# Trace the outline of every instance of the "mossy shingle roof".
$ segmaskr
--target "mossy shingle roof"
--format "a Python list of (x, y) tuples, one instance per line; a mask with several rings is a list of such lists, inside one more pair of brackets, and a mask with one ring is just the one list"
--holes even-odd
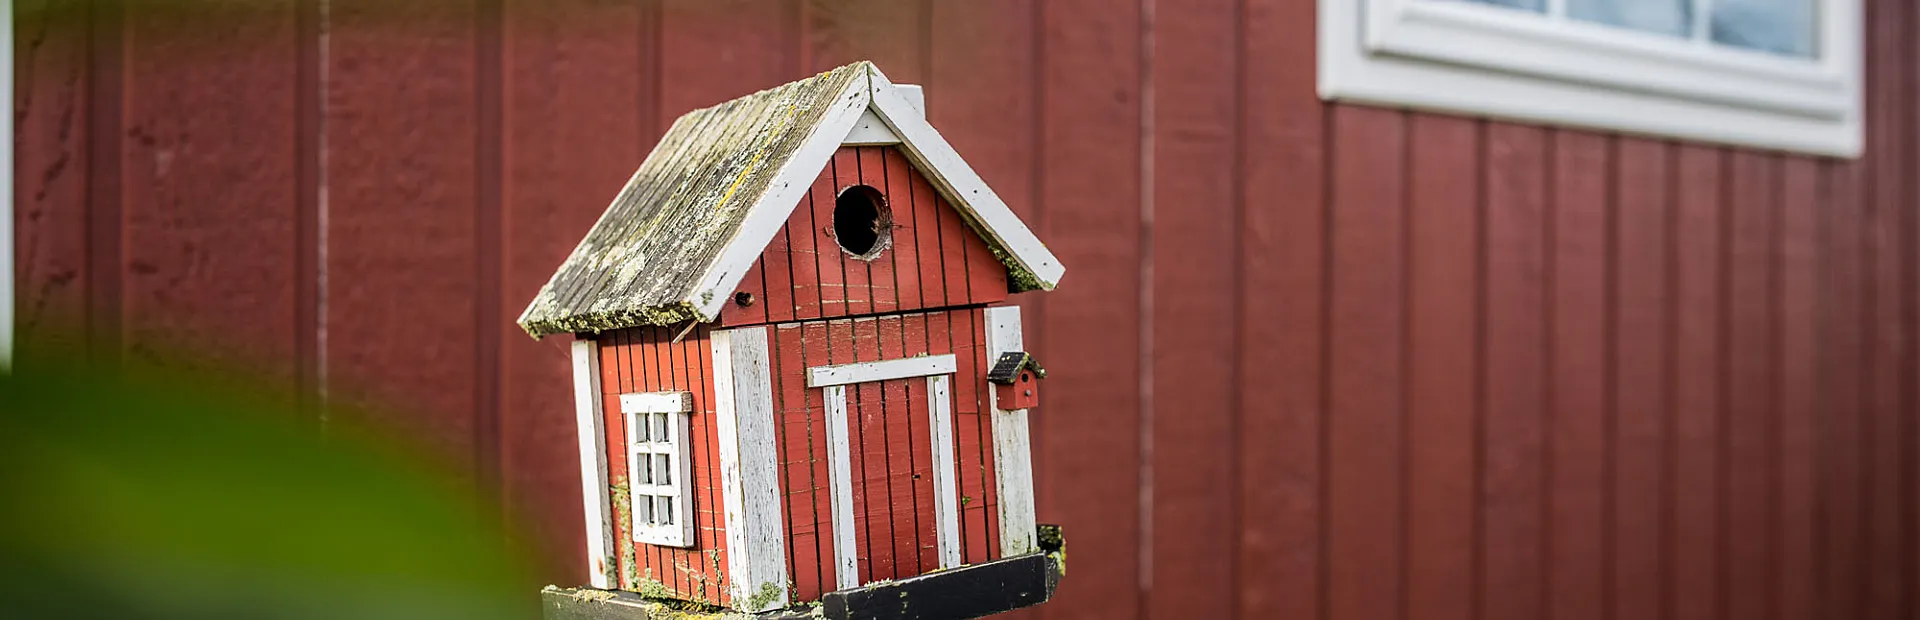
[(919, 110), (872, 63), (860, 62), (684, 115), (676, 121), (597, 222), (521, 315), (517, 323), (533, 337), (559, 333), (599, 332), (638, 326), (714, 320), (729, 294), (860, 119), (874, 117), (894, 131), (900, 147), (1008, 267), (1017, 290), (1052, 289), (1065, 268), (929, 124)]
[(819, 124), (832, 102), (858, 80), (864, 81), (870, 63), (861, 62), (693, 112), (678, 118), (604, 214), (521, 315), (518, 324), (532, 335), (601, 331), (639, 325), (670, 324), (697, 317), (686, 298), (737, 231), (748, 212)]

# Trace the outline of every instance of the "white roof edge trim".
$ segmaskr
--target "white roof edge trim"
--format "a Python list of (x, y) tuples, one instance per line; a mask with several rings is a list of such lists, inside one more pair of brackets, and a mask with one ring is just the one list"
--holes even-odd
[(814, 131), (777, 174), (766, 191), (750, 208), (740, 227), (683, 302), (692, 307), (703, 322), (714, 322), (745, 274), (783, 226), (802, 196), (810, 190), (816, 177), (824, 169), (871, 102), (871, 91), (866, 80), (856, 78), (841, 92)]
[(943, 192), (992, 244), (1004, 249), (1015, 262), (1032, 274), (1043, 290), (1052, 290), (1064, 273), (1064, 266), (928, 122), (918, 108), (876, 68), (871, 68), (866, 80), (855, 79), (839, 96), (818, 127), (778, 174), (765, 194), (751, 207), (740, 228), (685, 300), (705, 323), (715, 321), (734, 290), (790, 216), (799, 201), (870, 108), (899, 136), (901, 149), (937, 189)]
[(1014, 261), (1033, 275), (1043, 290), (1052, 290), (1064, 273), (1064, 266), (931, 125), (919, 111), (876, 67), (870, 71), (871, 101), (875, 110), (901, 140), (901, 149), (936, 188), (944, 192), (964, 214), (974, 219), (980, 233), (991, 237), (988, 241), (1004, 249)]

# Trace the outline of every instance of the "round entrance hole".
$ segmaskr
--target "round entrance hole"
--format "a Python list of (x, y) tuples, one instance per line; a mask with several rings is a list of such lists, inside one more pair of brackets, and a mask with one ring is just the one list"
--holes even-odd
[(865, 185), (855, 185), (842, 190), (836, 200), (833, 221), (834, 236), (839, 246), (848, 253), (860, 259), (871, 259), (887, 248), (890, 242), (891, 220), (883, 195), (875, 188)]

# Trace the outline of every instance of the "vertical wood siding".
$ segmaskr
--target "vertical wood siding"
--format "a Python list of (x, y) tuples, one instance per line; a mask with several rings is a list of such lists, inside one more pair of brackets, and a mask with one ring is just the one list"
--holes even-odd
[[(652, 327), (617, 331), (599, 336), (609, 481), (609, 488), (625, 487), (627, 480), (627, 419), (619, 402), (620, 394), (654, 392), (690, 392), (694, 400), (689, 417), (689, 461), (683, 464), (692, 478), (693, 543), (684, 549), (634, 542), (631, 529), (615, 521), (615, 546), (620, 549), (618, 574), (625, 587), (638, 589), (636, 581), (650, 579), (683, 596), (723, 604), (727, 599), (724, 507), (720, 504), (718, 428), (714, 423), (711, 347), (706, 327), (698, 328), (675, 343), (676, 329)], [(613, 501), (616, 514), (632, 510), (616, 497)]]
[[(796, 601), (816, 600), (836, 582), (826, 440), (827, 414), (821, 390), (804, 387), (807, 367), (891, 359), (927, 354), (956, 356), (955, 380), (951, 382), (953, 441), (960, 522), (958, 532), (962, 562), (978, 563), (999, 557), (989, 419), (985, 412), (985, 314), (978, 307), (934, 312), (779, 324), (773, 329), (772, 350), (780, 427), (781, 484), (786, 501), (783, 507)], [(910, 379), (850, 385), (847, 390), (854, 537), (860, 583), (920, 575), (938, 568), (927, 387), (923, 379)]]
[[(107, 359), (193, 351), (193, 365), (254, 368), (335, 404), (381, 404), (389, 420), (338, 419), (304, 397), (302, 425), (398, 423), (453, 462), (547, 562), (541, 583), (585, 579), (565, 340), (528, 341), (508, 323), (678, 113), (865, 57), (900, 82), (926, 84), (930, 118), (1071, 269), (1058, 292), (1019, 296), (1030, 344), (1052, 373), (1033, 421), (1040, 520), (1066, 525), (1075, 563), (1055, 602), (1016, 617), (1066, 619), (1208, 616), (1448, 620), (1492, 618), (1896, 618), (1920, 610), (1920, 227), (1912, 172), (1920, 156), (1920, 12), (1901, 0), (1867, 0), (1868, 148), (1860, 160), (1832, 160), (1383, 109), (1325, 105), (1315, 98), (1313, 0), (569, 1), (134, 3), (38, 0), (17, 3), (17, 257), (22, 357), (85, 347)], [(759, 281), (770, 323), (808, 318), (774, 308), (826, 306), (819, 290), (777, 284), (875, 282), (823, 267), (818, 238), (788, 234), (784, 267), (770, 253)], [(783, 441), (783, 476), (824, 476), (822, 445)], [(817, 535), (795, 527), (790, 554), (800, 563), (831, 555)], [(796, 524), (825, 514), (821, 495), (787, 498)], [(796, 588), (832, 583), (831, 569), (796, 572)], [(921, 302), (949, 291), (914, 271)], [(783, 416), (783, 433), (817, 438), (819, 429)], [(782, 383), (783, 409), (809, 397)], [(776, 329), (776, 347), (797, 347), (799, 334)]]
[[(993, 256), (988, 246), (962, 219), (958, 210), (935, 190), (897, 148), (889, 146), (841, 147), (781, 230), (746, 273), (736, 291), (752, 294), (753, 303), (744, 307), (732, 302), (722, 308), (719, 324), (731, 326), (989, 304), (1005, 301), (1009, 295), (1006, 268)], [(866, 185), (880, 192), (890, 219), (890, 246), (867, 260), (855, 258), (840, 248), (834, 232), (833, 216), (839, 192), (855, 185)]]

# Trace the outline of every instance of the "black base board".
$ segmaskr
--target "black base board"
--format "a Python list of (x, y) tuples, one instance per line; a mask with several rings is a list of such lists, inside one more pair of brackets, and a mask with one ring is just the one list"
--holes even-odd
[(1061, 576), (1060, 558), (1053, 552), (1041, 552), (947, 570), (911, 578), (829, 593), (822, 598), (824, 616), (830, 620), (962, 620), (981, 617), (1039, 604), (1051, 598)]
[(633, 592), (585, 588), (567, 589), (550, 586), (542, 591), (544, 620), (649, 620), (661, 616), (677, 618), (751, 618), (755, 620), (813, 620), (822, 616), (829, 620), (962, 620), (981, 617), (1044, 603), (1051, 598), (1064, 572), (1064, 540), (1058, 526), (1040, 525), (1038, 538), (1039, 552), (825, 594), (819, 603), (750, 615), (714, 608), (697, 609), (670, 601), (647, 599)]

